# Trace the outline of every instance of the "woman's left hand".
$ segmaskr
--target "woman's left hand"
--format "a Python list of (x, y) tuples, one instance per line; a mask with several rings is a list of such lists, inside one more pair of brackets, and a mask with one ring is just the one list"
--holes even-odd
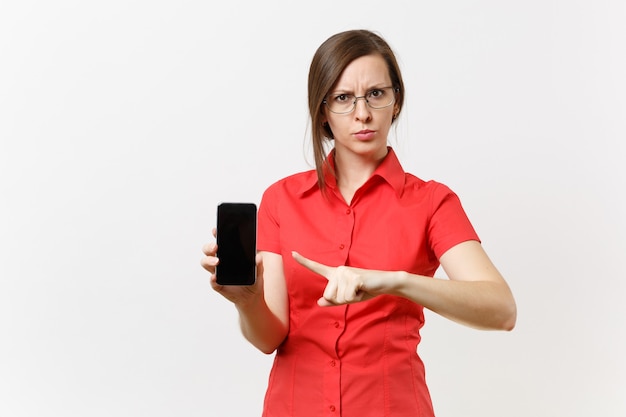
[(322, 297), (318, 301), (318, 305), (323, 306), (331, 306), (354, 303), (370, 299), (381, 293), (381, 285), (383, 281), (380, 279), (380, 275), (385, 273), (381, 271), (373, 271), (357, 268), (345, 266), (332, 267), (309, 259), (301, 255), (296, 252), (292, 252), (293, 258), (300, 264), (312, 271), (326, 278), (328, 282)]
[(517, 313), (515, 301), (506, 282), (491, 262), (478, 241), (469, 240), (456, 245), (446, 251), (440, 258), (441, 265), (450, 279), (440, 279), (399, 271), (386, 271), (363, 269), (344, 266), (332, 267), (313, 261), (293, 252), (294, 259), (303, 266), (327, 279), (328, 283), (318, 304), (322, 306), (338, 305), (359, 302), (384, 294), (403, 297), (454, 321), (473, 327), (482, 329), (511, 330), (515, 325)]

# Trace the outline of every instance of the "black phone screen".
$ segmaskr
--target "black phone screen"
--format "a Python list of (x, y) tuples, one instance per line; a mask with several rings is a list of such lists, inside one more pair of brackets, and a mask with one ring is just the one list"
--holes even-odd
[(255, 283), (256, 277), (256, 266), (255, 262), (256, 248), (256, 231), (257, 209), (254, 203), (220, 203), (217, 210), (217, 255), (219, 262), (216, 268), (217, 283), (221, 285), (251, 285)]

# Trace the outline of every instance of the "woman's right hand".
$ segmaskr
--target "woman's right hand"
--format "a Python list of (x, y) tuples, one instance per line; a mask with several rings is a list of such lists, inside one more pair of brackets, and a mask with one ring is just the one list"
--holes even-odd
[[(282, 255), (270, 252), (261, 252), (256, 255), (257, 276), (254, 284), (250, 286), (226, 285), (219, 285), (216, 281), (216, 267), (219, 263), (216, 243), (209, 243), (203, 246), (204, 256), (201, 261), (201, 265), (211, 274), (210, 281), (212, 288), (234, 304), (239, 312), (240, 319), (239, 323), (244, 337), (260, 350), (265, 353), (271, 353), (281, 344), (287, 335), (289, 327), (288, 297), (285, 278), (283, 272)], [(212, 233), (216, 237), (216, 228)], [(263, 289), (265, 284), (268, 289)]]
[[(238, 307), (244, 307), (263, 296), (263, 265), (261, 255), (257, 254), (256, 259), (257, 273), (256, 282), (252, 285), (241, 286), (239, 285), (221, 285), (217, 283), (216, 271), (216, 267), (219, 263), (217, 256), (217, 244), (213, 242), (204, 245), (203, 250), (204, 255), (201, 260), (201, 266), (211, 274), (210, 281), (212, 288)], [(214, 227), (212, 231), (214, 237), (216, 237), (217, 231)]]

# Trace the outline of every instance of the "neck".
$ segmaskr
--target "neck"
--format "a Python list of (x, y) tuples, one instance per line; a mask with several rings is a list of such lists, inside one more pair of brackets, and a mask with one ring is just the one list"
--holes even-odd
[(335, 151), (335, 170), (337, 177), (337, 185), (346, 202), (350, 203), (355, 192), (359, 188), (369, 179), (385, 157), (389, 151), (385, 147), (384, 151), (376, 155), (367, 156), (357, 155), (352, 153)]

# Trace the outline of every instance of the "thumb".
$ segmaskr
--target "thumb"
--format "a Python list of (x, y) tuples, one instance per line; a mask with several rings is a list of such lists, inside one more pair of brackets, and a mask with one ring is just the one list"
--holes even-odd
[(333, 306), (337, 305), (329, 301), (323, 297), (320, 297), (317, 302), (318, 306), (323, 307), (327, 307)]

